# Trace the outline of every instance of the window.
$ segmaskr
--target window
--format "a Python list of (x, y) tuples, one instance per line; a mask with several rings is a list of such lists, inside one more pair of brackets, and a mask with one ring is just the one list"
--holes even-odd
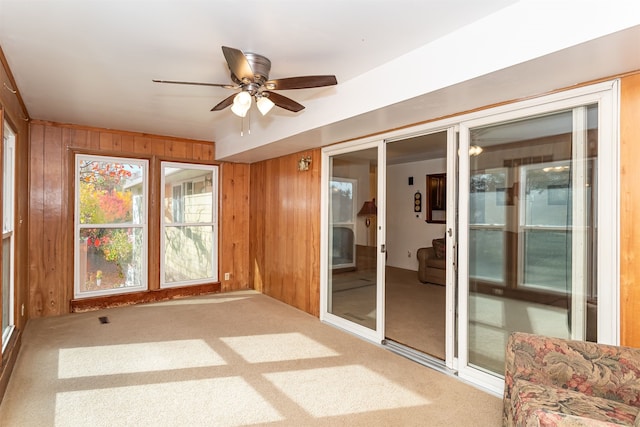
[(355, 236), (356, 204), (354, 199), (357, 195), (356, 187), (358, 180), (345, 178), (332, 177), (330, 184), (330, 196), (331, 216), (330, 220), (332, 225), (331, 241), (332, 243), (331, 262), (332, 268), (355, 267)]
[(147, 253), (147, 175), (148, 165), (146, 160), (81, 155), (77, 155), (75, 165), (75, 213), (75, 298), (128, 292), (146, 289)]
[(218, 216), (217, 207), (218, 166), (213, 166), (162, 162), (162, 188), (163, 212), (161, 222), (162, 231), (161, 288), (198, 284), (217, 281)]
[(471, 215), (469, 219), (469, 244), (470, 258), (469, 273), (470, 277), (494, 283), (500, 285), (504, 285), (505, 267), (503, 256), (505, 245), (506, 218), (505, 205), (508, 201), (504, 198), (507, 185), (507, 170), (503, 167), (484, 170), (479, 170), (471, 176), (469, 202)]
[(4, 128), (3, 147), (3, 205), (2, 266), (2, 345), (3, 351), (7, 344), (14, 328), (15, 321), (14, 310), (14, 219), (15, 197), (15, 133), (5, 124)]

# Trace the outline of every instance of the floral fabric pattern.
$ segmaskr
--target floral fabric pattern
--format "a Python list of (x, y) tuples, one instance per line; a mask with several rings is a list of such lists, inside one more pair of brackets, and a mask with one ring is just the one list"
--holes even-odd
[(548, 426), (631, 425), (640, 425), (640, 349), (611, 346), (593, 343), (552, 338), (523, 333), (513, 333), (509, 338), (506, 354), (503, 422), (505, 426), (522, 425)]

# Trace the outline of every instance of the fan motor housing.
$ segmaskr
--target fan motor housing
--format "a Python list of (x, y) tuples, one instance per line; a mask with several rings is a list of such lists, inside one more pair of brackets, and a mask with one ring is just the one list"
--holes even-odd
[[(268, 80), (271, 66), (271, 61), (264, 56), (257, 54), (249, 52), (245, 52), (244, 54), (253, 72), (254, 76), (254, 83), (261, 85)], [(236, 83), (241, 85), (244, 83), (231, 71), (231, 79)]]

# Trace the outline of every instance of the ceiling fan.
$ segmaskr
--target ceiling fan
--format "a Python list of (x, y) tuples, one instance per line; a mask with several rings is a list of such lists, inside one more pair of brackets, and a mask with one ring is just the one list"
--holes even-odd
[(263, 115), (267, 114), (274, 105), (293, 112), (301, 111), (305, 107), (298, 102), (272, 91), (277, 90), (304, 89), (336, 85), (338, 79), (333, 75), (325, 75), (303, 76), (269, 80), (269, 74), (272, 62), (264, 56), (254, 53), (246, 52), (230, 47), (222, 46), (222, 50), (230, 71), (230, 76), (234, 84), (224, 84), (161, 80), (154, 79), (153, 82), (162, 83), (209, 86), (219, 87), (241, 91), (227, 97), (212, 108), (211, 111), (218, 111), (230, 106), (232, 111), (240, 117), (245, 117), (254, 99), (259, 110)]

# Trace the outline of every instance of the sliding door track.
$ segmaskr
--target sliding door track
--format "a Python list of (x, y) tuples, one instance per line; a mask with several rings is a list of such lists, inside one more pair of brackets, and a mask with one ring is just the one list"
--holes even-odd
[(445, 362), (442, 360), (416, 350), (394, 341), (386, 339), (381, 344), (389, 350), (406, 358), (420, 364), (449, 375), (455, 376), (456, 372), (446, 367)]

